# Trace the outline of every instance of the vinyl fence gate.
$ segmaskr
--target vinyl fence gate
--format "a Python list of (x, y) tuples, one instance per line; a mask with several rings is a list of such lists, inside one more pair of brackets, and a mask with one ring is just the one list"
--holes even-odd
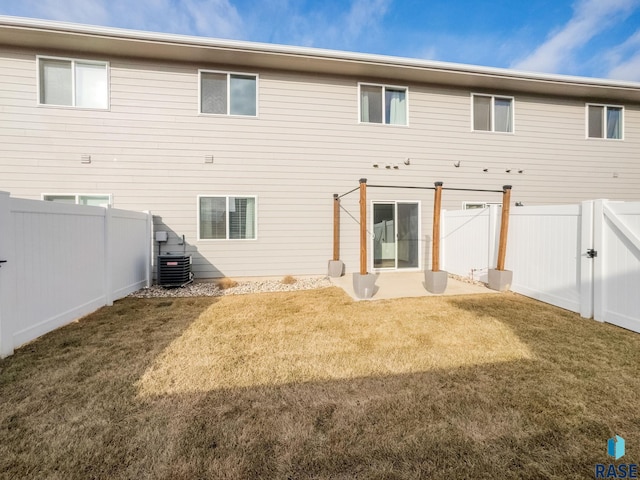
[[(584, 261), (592, 260), (592, 269), (585, 274), (586, 289), (591, 284), (593, 295), (593, 313), (585, 309), (585, 316), (592, 316), (597, 320), (608, 322), (640, 333), (640, 203), (627, 203), (599, 200), (592, 203), (584, 202), (582, 216), (584, 223), (584, 236), (593, 231), (593, 250), (586, 252)], [(589, 208), (593, 208), (593, 216), (589, 215)], [(588, 225), (591, 217), (592, 224)]]
[[(584, 317), (614, 324), (640, 333), (640, 202), (619, 202), (604, 200), (591, 200), (575, 205), (517, 207), (511, 210), (506, 268), (513, 271), (512, 291), (579, 313)], [(486, 209), (445, 212), (443, 233), (444, 257), (444, 269), (455, 274), (483, 279), (488, 267), (495, 266), (495, 260), (500, 212), (496, 205)]]

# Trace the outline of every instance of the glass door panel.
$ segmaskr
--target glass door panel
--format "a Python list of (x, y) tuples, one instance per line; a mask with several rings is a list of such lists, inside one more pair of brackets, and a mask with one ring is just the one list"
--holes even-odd
[(400, 269), (405, 268), (419, 268), (419, 209), (417, 203), (398, 203), (396, 207), (397, 209), (396, 235), (397, 247), (397, 261), (396, 268)]
[(373, 268), (378, 269), (419, 269), (419, 204), (415, 202), (386, 202), (386, 203), (373, 203)]
[(373, 264), (374, 268), (396, 268), (396, 242), (395, 219), (396, 214), (394, 203), (373, 203), (373, 230), (374, 234), (373, 245)]

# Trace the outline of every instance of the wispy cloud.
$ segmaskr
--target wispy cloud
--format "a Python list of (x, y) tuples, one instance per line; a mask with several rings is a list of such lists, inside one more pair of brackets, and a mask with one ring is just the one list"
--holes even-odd
[(12, 5), (9, 14), (73, 22), (176, 33), (204, 35), (226, 38), (241, 38), (244, 31), (242, 19), (237, 10), (229, 0), (65, 0), (63, 9), (59, 0), (24, 0), (18, 5)]
[(359, 37), (364, 33), (369, 34), (370, 30), (376, 28), (383, 19), (389, 8), (390, 0), (356, 0), (352, 2), (351, 7), (344, 19), (345, 29), (345, 35), (353, 39)]
[[(338, 49), (359, 50), (371, 45), (375, 40), (392, 0), (353, 0), (349, 1), (301, 2), (297, 0), (263, 0), (245, 22), (252, 38), (270, 42)], [(267, 17), (271, 20), (265, 23)]]
[(614, 68), (609, 72), (608, 77), (612, 79), (640, 82), (640, 53), (637, 54)]
[(638, 30), (623, 43), (605, 53), (605, 60), (609, 65), (609, 71), (607, 77), (620, 80), (640, 81), (640, 30)]
[(18, 12), (12, 14), (80, 23), (92, 23), (103, 24), (107, 22), (110, 15), (108, 11), (107, 4), (104, 0), (68, 0), (62, 9), (59, 1), (53, 0), (23, 0), (20, 5), (13, 5), (18, 8)]
[(525, 58), (512, 64), (512, 68), (544, 72), (565, 72), (572, 69), (574, 55), (578, 49), (588, 44), (595, 36), (609, 28), (617, 22), (625, 18), (636, 8), (640, 5), (640, 0), (578, 0), (574, 5), (574, 15), (561, 29), (553, 34), (531, 54)]
[(182, 0), (184, 7), (184, 13), (193, 27), (194, 33), (202, 35), (208, 35), (226, 38), (237, 38), (242, 36), (242, 31), (243, 21), (236, 8), (227, 0)]

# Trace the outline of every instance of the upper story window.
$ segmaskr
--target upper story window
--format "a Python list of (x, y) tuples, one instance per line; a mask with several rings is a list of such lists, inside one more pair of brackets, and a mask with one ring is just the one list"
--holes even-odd
[(473, 131), (479, 131), (502, 132), (511, 133), (514, 131), (514, 99), (510, 97), (487, 95), (472, 94), (472, 112)]
[(587, 104), (587, 137), (589, 138), (623, 139), (623, 107), (619, 106)]
[(257, 116), (257, 75), (208, 71), (200, 71), (200, 113), (224, 115)]
[(396, 125), (407, 125), (407, 87), (402, 87), (365, 84), (359, 84), (359, 92), (360, 122), (365, 123), (372, 123)]
[(110, 194), (43, 194), (42, 196), (43, 200), (71, 204), (75, 204), (96, 206), (107, 207), (112, 205), (112, 199)]
[(82, 108), (109, 109), (108, 82), (108, 63), (104, 62), (48, 57), (38, 57), (39, 81), (39, 103), (43, 105), (65, 106)]

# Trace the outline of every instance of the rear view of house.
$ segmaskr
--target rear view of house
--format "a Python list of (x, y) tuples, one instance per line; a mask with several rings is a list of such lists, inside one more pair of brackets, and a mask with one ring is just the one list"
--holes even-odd
[[(400, 187), (431, 186), (437, 181), (462, 190), (444, 192), (444, 209), (476, 208), (501, 202), (501, 194), (471, 190), (501, 190), (504, 184), (513, 185), (512, 202), (517, 205), (572, 203), (594, 198), (640, 200), (640, 182), (640, 84), (536, 74), (391, 57), (133, 31), (0, 16), (0, 189), (19, 197), (152, 211), (156, 230), (169, 231), (169, 242), (162, 250), (186, 251), (192, 255), (196, 277), (325, 273), (332, 242), (332, 197), (356, 188), (361, 177), (371, 184)], [(369, 270), (423, 270), (428, 267), (433, 201), (430, 193), (410, 188), (374, 189), (369, 190), (367, 228), (370, 238)], [(341, 254), (348, 271), (358, 270), (358, 198), (354, 195), (342, 199)]]

